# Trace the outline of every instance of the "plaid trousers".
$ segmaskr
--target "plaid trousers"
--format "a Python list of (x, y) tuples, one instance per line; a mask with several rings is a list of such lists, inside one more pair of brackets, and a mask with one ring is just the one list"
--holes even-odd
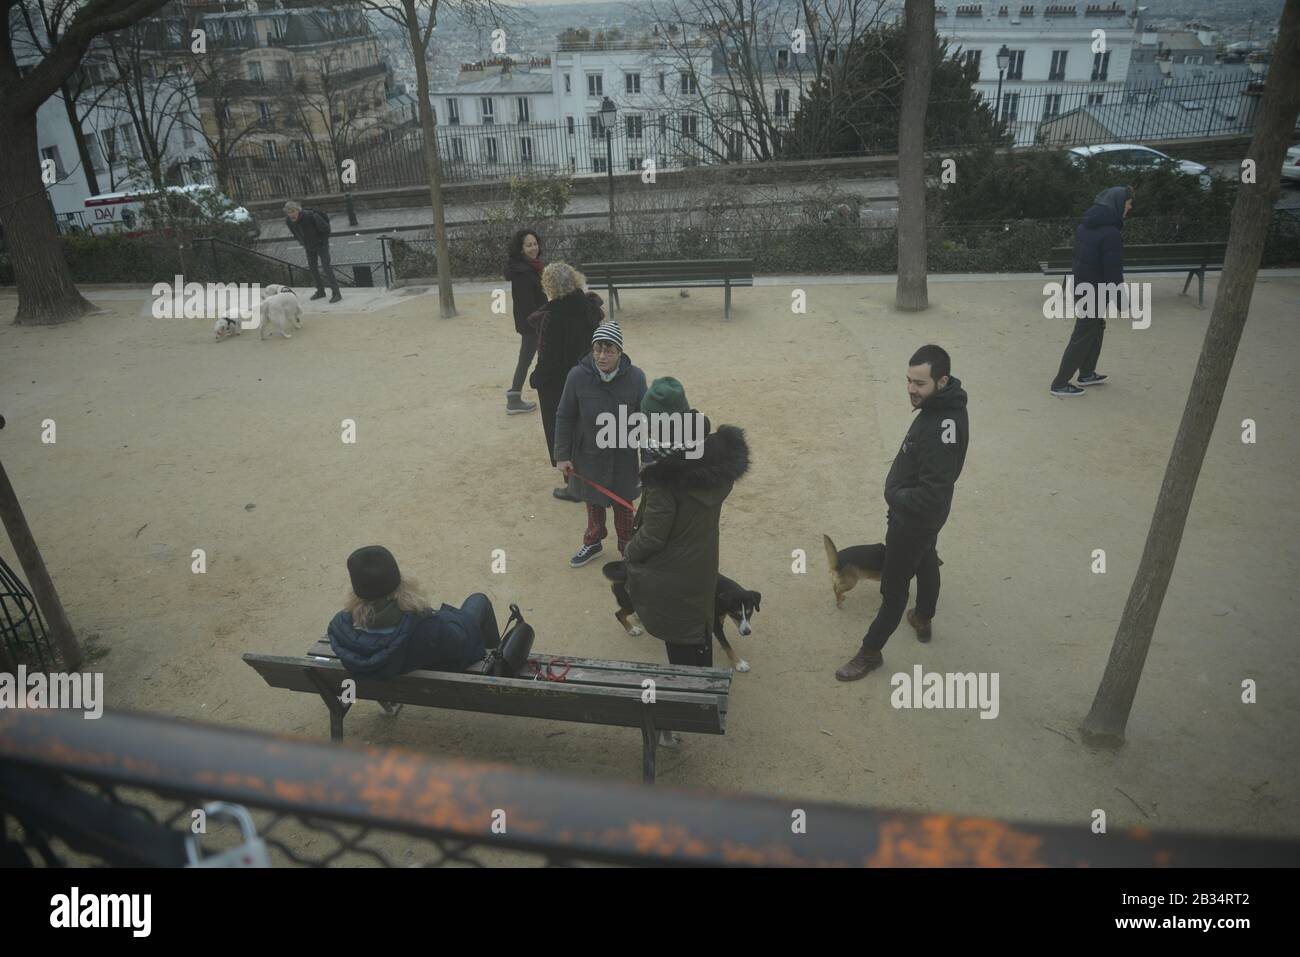
[[(587, 528), (583, 538), (583, 545), (590, 545), (600, 541), (607, 537), (608, 533), (606, 525), (606, 507), (586, 503), (588, 521)], [(632, 535), (634, 514), (631, 510), (613, 503), (615, 529), (619, 553), (623, 554)]]

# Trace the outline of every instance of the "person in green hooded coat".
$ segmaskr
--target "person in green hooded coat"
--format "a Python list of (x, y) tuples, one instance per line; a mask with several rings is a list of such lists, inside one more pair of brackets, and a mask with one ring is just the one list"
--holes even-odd
[[(701, 416), (704, 435), (702, 453), (681, 443), (643, 448), (641, 476), (643, 495), (625, 555), (628, 591), (637, 615), (647, 632), (665, 642), (669, 663), (712, 666), (712, 629), (719, 560), (719, 524), (722, 504), (749, 467), (749, 451), (742, 428), (726, 425), (711, 433), (707, 418)], [(663, 377), (652, 382), (641, 403), (642, 413), (696, 413), (688, 405), (682, 385), (675, 378)]]

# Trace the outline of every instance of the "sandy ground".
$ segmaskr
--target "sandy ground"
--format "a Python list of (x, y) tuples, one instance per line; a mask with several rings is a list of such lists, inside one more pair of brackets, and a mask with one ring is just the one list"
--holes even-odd
[[(892, 312), (892, 285), (807, 281), (808, 314), (790, 314), (790, 283), (738, 292), (735, 320), (721, 321), (721, 291), (625, 293), (622, 314), (629, 355), (652, 377), (671, 373), (711, 418), (747, 428), (755, 465), (723, 509), (721, 570), (764, 595), (755, 636), (736, 643), (755, 670), (736, 676), (726, 736), (689, 736), (679, 753), (660, 753), (661, 782), (893, 807), (1087, 824), (1093, 808), (1105, 808), (1113, 825), (1298, 834), (1300, 700), (1294, 629), (1300, 553), (1294, 497), (1300, 452), (1287, 360), (1300, 353), (1300, 278), (1261, 279), (1129, 726), (1129, 744), (1117, 754), (1093, 753), (1072, 742), (1099, 680), (1140, 552), (1209, 312), (1178, 296), (1178, 279), (1158, 278), (1151, 329), (1112, 322), (1102, 363), (1111, 383), (1074, 402), (1046, 394), (1069, 324), (1041, 318), (1041, 280), (933, 282), (929, 312), (906, 317)], [(569, 569), (584, 524), (581, 507), (553, 500), (539, 416), (504, 416), (504, 394), (518, 343), (509, 318), (489, 314), (486, 291), (460, 293), (460, 319), (438, 320), (433, 297), (412, 297), (384, 311), (313, 311), (293, 340), (213, 342), (207, 321), (146, 319), (136, 303), (102, 297), (105, 313), (59, 328), (12, 327), (15, 299), (0, 295), (0, 450), (75, 627), (102, 636), (108, 705), (325, 738), (328, 719), (318, 699), (270, 689), (239, 658), (241, 651), (301, 654), (341, 604), (350, 549), (382, 541), (440, 602), (484, 589), (499, 606), (518, 601), (538, 628), (540, 651), (663, 661), (662, 644), (621, 633), (597, 564)], [(933, 644), (919, 645), (904, 624), (885, 650), (886, 668), (853, 685), (835, 682), (832, 671), (854, 651), (880, 600), (872, 586), (861, 586), (836, 610), (823, 561), (822, 532), (844, 545), (882, 540), (884, 476), (911, 417), (903, 382), (907, 356), (926, 340), (946, 346), (971, 397), (972, 446), (941, 543), (944, 583)], [(347, 720), (351, 739), (626, 780), (639, 776), (639, 732), (409, 708), (394, 722), (365, 702)], [(931, 670), (1000, 674), (1000, 716), (982, 721), (975, 711), (894, 710), (888, 676), (919, 663)], [(508, 574), (489, 574), (492, 549), (506, 549)], [(1258, 444), (1242, 444), (1239, 422), (1257, 420)], [(207, 549), (207, 574), (190, 573), (193, 548)], [(1240, 702), (1244, 678), (1259, 682), (1259, 703)], [(356, 419), (358, 443), (340, 442), (342, 419)], [(1106, 549), (1107, 574), (1091, 573), (1092, 549)], [(57, 421), (57, 444), (40, 443), (44, 418)], [(807, 551), (807, 574), (791, 572), (793, 550)]]

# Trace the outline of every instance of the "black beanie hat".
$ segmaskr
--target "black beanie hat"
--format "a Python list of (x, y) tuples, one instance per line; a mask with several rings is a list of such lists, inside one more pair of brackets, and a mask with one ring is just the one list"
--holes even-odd
[(357, 549), (346, 560), (354, 594), (364, 600), (375, 600), (385, 597), (398, 589), (401, 583), (401, 575), (394, 556), (383, 546), (373, 545)]

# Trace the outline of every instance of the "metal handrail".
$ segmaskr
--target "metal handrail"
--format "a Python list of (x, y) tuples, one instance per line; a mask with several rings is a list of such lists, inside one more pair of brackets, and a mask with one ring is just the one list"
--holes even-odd
[[(286, 285), (293, 286), (298, 285), (293, 280), (294, 270), (301, 271), (308, 278), (312, 275), (308, 267), (215, 237), (203, 237), (194, 240), (194, 244), (205, 243), (209, 244), (212, 253), (214, 268), (217, 261), (216, 253), (218, 244), (238, 251), (243, 254), (255, 256), (270, 263), (275, 263), (286, 267), (288, 278)], [(352, 280), (340, 272), (345, 266), (372, 265), (368, 261), (358, 263), (332, 263), (336, 276), (340, 281), (340, 285), (355, 286), (355, 276)]]
[[(588, 780), (508, 766), (434, 757), (398, 748), (357, 747), (179, 721), (170, 717), (112, 711), (88, 721), (77, 711), (0, 710), (0, 770), (67, 776), (101, 787), (142, 789), (184, 801), (223, 800), (304, 820), (325, 821), (482, 848), (509, 849), (560, 860), (610, 863), (769, 866), (1295, 866), (1300, 864), (1300, 840), (1278, 837), (1240, 837), (1127, 829), (1097, 837), (1085, 821), (1072, 826), (1013, 823), (999, 820), (867, 809), (819, 802), (734, 794), (696, 793), (630, 783)], [(4, 791), (5, 774), (0, 773), (0, 811), (20, 803)], [(187, 827), (190, 816), (177, 812), (171, 820)]]

